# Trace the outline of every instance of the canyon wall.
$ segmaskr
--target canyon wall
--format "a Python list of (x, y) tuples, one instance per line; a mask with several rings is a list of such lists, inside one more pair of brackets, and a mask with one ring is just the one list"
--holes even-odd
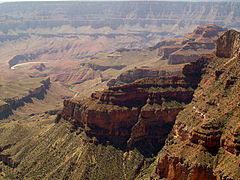
[(163, 146), (164, 142), (174, 123), (177, 114), (191, 101), (194, 91), (200, 79), (202, 65), (193, 63), (191, 63), (184, 68), (183, 75), (158, 78), (145, 78), (129, 84), (125, 85), (109, 87), (108, 90), (93, 93), (90, 98), (83, 100), (71, 99), (73, 100), (65, 100), (62, 116), (65, 120), (72, 122), (76, 127), (80, 127), (84, 129), (88, 135), (96, 137), (100, 143), (107, 144), (109, 143), (124, 149), (136, 147), (141, 152), (146, 155), (157, 153), (159, 149)]
[[(192, 102), (182, 111), (178, 115), (173, 129), (168, 138), (164, 147), (158, 156), (155, 172), (159, 178), (176, 179), (239, 179), (240, 175), (239, 166), (239, 138), (240, 96), (239, 87), (240, 83), (239, 48), (239, 32), (231, 30), (222, 35), (217, 41), (217, 48), (216, 53), (208, 57), (208, 63), (204, 69), (204, 73), (201, 81), (193, 96)], [(197, 62), (200, 62), (207, 57), (204, 57)]]
[[(215, 25), (209, 24), (204, 25), (196, 27), (194, 31), (185, 35), (184, 37), (173, 40), (165, 40), (158, 43), (154, 46), (147, 48), (151, 53), (156, 55), (157, 59), (156, 65), (151, 66), (149, 63), (149, 66), (136, 67), (133, 69), (122, 73), (115, 79), (113, 79), (108, 82), (108, 86), (114, 86), (134, 82), (135, 80), (147, 77), (155, 77), (175, 75), (181, 72), (184, 64), (195, 61), (202, 56), (207, 54), (211, 54), (215, 49), (216, 41), (223, 33), (227, 31), (227, 29)], [(168, 65), (161, 65), (161, 62), (165, 62), (163, 61), (167, 59)], [(132, 52), (129, 49), (128, 52)], [(159, 67), (156, 66), (159, 64)]]
[[(232, 27), (239, 28), (239, 20), (238, 22), (240, 11), (239, 6), (239, 2), (103, 2), (52, 2), (47, 4), (43, 2), (39, 2), (27, 3), (20, 2), (18, 3), (5, 3), (0, 5), (0, 10), (1, 22), (6, 24), (5, 26), (1, 26), (0, 31), (6, 31), (10, 28), (27, 29), (30, 27), (37, 28), (44, 28), (48, 27), (51, 28), (64, 25), (70, 25), (74, 27), (85, 26), (91, 26), (95, 28), (99, 28), (107, 26), (115, 29), (125, 24), (132, 26), (138, 24), (143, 27), (147, 25), (165, 26), (178, 24), (179, 28), (185, 28), (186, 26), (197, 25), (202, 25), (212, 23), (220, 26), (229, 28)], [(11, 18), (11, 22), (7, 22), (5, 21)], [(26, 16), (27, 17), (23, 22), (22, 18)], [(42, 23), (43, 19), (46, 23)], [(33, 12), (39, 12), (36, 14)]]
[[(40, 99), (43, 98), (43, 97), (50, 85), (50, 78), (46, 77), (48, 78), (36, 78), (25, 80), (23, 80), (19, 82), (13, 82), (7, 83), (1, 86), (0, 87), (1, 92), (2, 92), (0, 96), (0, 119), (2, 119), (6, 118), (10, 115), (12, 114), (12, 110), (24, 105), (24, 103), (29, 102), (31, 102), (31, 98), (35, 97)], [(26, 85), (26, 87), (22, 89), (23, 88), (19, 89), (19, 92), (14, 92), (14, 90), (18, 89), (20, 84), (21, 87), (22, 86)], [(3, 95), (7, 94), (7, 96)]]

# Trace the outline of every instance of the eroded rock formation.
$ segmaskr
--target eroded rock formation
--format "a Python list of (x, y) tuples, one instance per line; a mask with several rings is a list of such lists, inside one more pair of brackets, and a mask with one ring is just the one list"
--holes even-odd
[[(219, 36), (224, 33), (227, 29), (219, 27), (219, 26), (212, 25), (208, 25), (200, 26), (196, 28), (193, 32), (188, 34), (183, 38), (178, 40), (175, 44), (175, 46), (165, 47), (160, 50), (163, 51), (163, 55), (168, 59), (169, 59), (169, 64), (180, 64), (190, 62), (196, 60), (200, 57), (204, 55), (212, 53), (215, 49), (216, 41)], [(165, 50), (167, 47), (167, 51)]]
[(99, 141), (105, 143), (108, 141), (114, 145), (123, 148), (127, 147), (129, 148), (136, 147), (141, 151), (146, 154), (156, 153), (162, 146), (176, 118), (176, 115), (191, 101), (194, 91), (200, 79), (201, 71), (201, 65), (193, 63), (185, 67), (182, 75), (160, 78), (148, 78), (142, 79), (130, 84), (111, 87), (107, 90), (100, 92), (93, 93), (90, 98), (83, 100), (78, 100), (76, 99), (64, 101), (63, 118), (71, 122), (77, 126), (84, 128), (88, 135), (97, 137)]
[(222, 57), (229, 58), (238, 57), (239, 59), (240, 51), (240, 36), (238, 32), (234, 30), (229, 30), (231, 31), (228, 31), (222, 36), (217, 40), (217, 47), (216, 54), (218, 57)]
[(158, 157), (157, 164), (155, 171), (159, 178), (176, 179), (239, 179), (240, 175), (239, 143), (240, 133), (239, 135), (240, 105), (240, 86), (239, 43), (239, 33), (233, 30), (230, 30), (222, 35), (217, 41), (217, 46), (216, 55), (206, 56), (198, 60), (199, 63), (208, 57), (206, 66), (204, 68), (204, 73), (198, 87), (195, 92), (193, 100), (184, 110), (179, 113), (172, 131), (168, 138), (164, 147)]
[[(31, 98), (35, 97), (38, 98), (42, 98), (46, 92), (50, 85), (50, 78), (46, 77), (47, 78), (37, 78), (33, 79), (23, 80), (19, 82), (12, 82), (5, 84), (4, 85), (0, 87), (1, 92), (0, 99), (0, 119), (2, 119), (6, 118), (10, 115), (12, 114), (12, 110), (17, 108), (20, 106), (24, 105), (25, 102), (31, 102)], [(15, 89), (19, 90), (19, 92), (15, 93)], [(22, 89), (18, 89), (20, 86)], [(27, 86), (25, 87), (21, 87), (22, 86)]]
[(169, 76), (175, 73), (175, 74), (178, 72), (168, 72), (165, 70), (155, 70), (151, 68), (136, 68), (132, 70), (129, 70), (121, 74), (115, 79), (113, 79), (108, 82), (108, 86), (111, 87), (111, 86), (115, 86), (127, 83), (131, 83), (139, 79), (149, 77), (156, 77), (165, 76)]

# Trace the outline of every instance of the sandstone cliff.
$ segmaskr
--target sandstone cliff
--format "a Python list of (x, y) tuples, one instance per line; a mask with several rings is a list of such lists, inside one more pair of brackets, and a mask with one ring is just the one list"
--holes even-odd
[(162, 146), (175, 120), (177, 114), (191, 101), (193, 93), (200, 79), (202, 65), (193, 63), (185, 67), (182, 75), (169, 77), (157, 78), (148, 78), (142, 79), (130, 84), (111, 87), (107, 90), (100, 92), (93, 93), (90, 98), (83, 100), (78, 100), (76, 99), (64, 101), (64, 106), (62, 115), (64, 119), (72, 122), (75, 126), (83, 128), (89, 136), (93, 136), (97, 137), (98, 141), (104, 144), (108, 144), (108, 141), (115, 146), (123, 148), (129, 148), (136, 147), (146, 155), (156, 153)]
[(164, 70), (155, 70), (151, 68), (136, 68), (132, 70), (129, 70), (121, 74), (115, 79), (111, 79), (108, 83), (107, 85), (110, 87), (113, 86), (121, 85), (127, 83), (131, 83), (139, 79), (145, 78), (148, 77), (156, 77), (165, 76), (169, 76), (178, 72), (172, 72)]
[[(184, 37), (173, 40), (166, 40), (162, 41), (151, 47), (146, 50), (144, 55), (146, 60), (145, 66), (143, 65), (137, 68), (137, 62), (134, 69), (128, 70), (122, 73), (115, 79), (111, 79), (107, 84), (109, 86), (113, 86), (120, 85), (133, 82), (136, 80), (147, 77), (158, 77), (174, 75), (179, 74), (182, 70), (183, 64), (185, 64), (196, 60), (203, 55), (212, 53), (215, 49), (216, 39), (227, 29), (214, 25), (208, 24), (203, 26), (199, 26), (192, 32), (185, 35)], [(152, 57), (145, 56), (149, 53), (152, 54), (155, 59), (152, 63), (148, 63)], [(128, 50), (127, 53), (131, 54), (132, 50)], [(126, 52), (126, 49), (124, 49), (119, 52)], [(139, 50), (139, 54), (140, 52), (144, 52), (144, 50)]]
[(217, 47), (216, 54), (218, 57), (222, 57), (229, 58), (238, 57), (239, 59), (240, 51), (240, 36), (238, 32), (234, 30), (231, 30), (227, 32), (217, 40)]
[(168, 59), (169, 59), (169, 64), (176, 64), (187, 63), (196, 60), (200, 57), (204, 55), (212, 53), (215, 49), (216, 39), (228, 29), (223, 28), (213, 25), (203, 25), (205, 26), (200, 26), (196, 28), (193, 32), (188, 34), (183, 38), (178, 40), (172, 48), (171, 47), (171, 46), (167, 47), (163, 47), (159, 53), (160, 54), (164, 54), (162, 55)]
[[(230, 30), (222, 35), (217, 41), (217, 46), (216, 55), (208, 56), (208, 63), (204, 69), (205, 72), (199, 85), (195, 92), (192, 102), (178, 115), (172, 131), (168, 138), (164, 147), (159, 154), (155, 171), (159, 178), (176, 179), (239, 179), (240, 175), (239, 144), (239, 139), (240, 97), (240, 79), (239, 40), (239, 33), (233, 30)], [(196, 62), (201, 63), (205, 57)]]

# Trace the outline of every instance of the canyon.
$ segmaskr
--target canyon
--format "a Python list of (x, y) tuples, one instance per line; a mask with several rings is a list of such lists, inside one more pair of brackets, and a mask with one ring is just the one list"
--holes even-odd
[[(191, 101), (194, 91), (200, 80), (202, 65), (193, 63), (184, 67), (182, 76), (177, 76), (157, 78), (145, 78), (126, 85), (111, 87), (107, 90), (93, 93), (90, 98), (81, 101), (75, 99), (71, 100), (65, 100), (62, 115), (64, 119), (72, 122), (78, 126), (82, 127), (86, 131), (87, 135), (94, 136), (102, 143), (106, 144), (107, 141), (116, 146), (121, 148), (130, 147), (137, 147), (141, 152), (153, 154), (153, 151), (158, 152), (161, 147), (159, 144), (163, 144), (174, 123), (177, 114)], [(154, 147), (156, 144), (158, 148)], [(148, 152), (143, 152), (147, 150)]]
[[(56, 82), (52, 82), (50, 88), (41, 101), (34, 98), (34, 103), (27, 103), (23, 106), (18, 108), (9, 118), (1, 121), (0, 135), (5, 138), (0, 139), (0, 145), (2, 149), (0, 166), (4, 176), (13, 178), (31, 178), (60, 179), (66, 178), (75, 179), (97, 178), (104, 179), (165, 179), (238, 179), (239, 175), (239, 109), (239, 75), (239, 33), (234, 30), (228, 30), (217, 41), (216, 52), (204, 56), (193, 62), (184, 65), (182, 72), (175, 75), (163, 77), (149, 77), (138, 80), (132, 83), (116, 86), (112, 86), (105, 90), (93, 93), (89, 98), (83, 99), (76, 98), (64, 100), (64, 107), (57, 107), (57, 111), (48, 111), (49, 107), (44, 107), (44, 111), (31, 115), (26, 121), (26, 116), (21, 115), (22, 111), (30, 106), (34, 108), (35, 101), (40, 104), (48, 101), (60, 88), (53, 89)], [(47, 67), (42, 66), (34, 66), (40, 70)], [(97, 67), (89, 65), (93, 68)]]
[[(60, 83), (71, 91), (75, 93), (74, 97), (84, 98), (90, 95), (97, 90), (102, 90), (108, 87), (113, 86), (120, 85), (133, 82), (138, 79), (146, 77), (154, 77), (174, 75), (180, 73), (184, 65), (188, 62), (193, 61), (202, 55), (214, 52), (216, 40), (226, 29), (213, 25), (209, 24), (197, 27), (192, 33), (187, 33), (184, 37), (173, 40), (164, 40), (151, 47), (144, 49), (132, 49), (122, 48), (110, 53), (106, 53), (100, 52), (90, 57), (80, 59), (76, 60), (64, 59), (68, 57), (62, 57), (62, 60), (55, 59), (55, 60), (48, 61), (46, 56), (44, 54), (44, 61), (27, 60), (36, 56), (36, 54), (27, 53), (22, 55), (17, 55), (4, 64), (4, 68), (1, 77), (1, 81), (11, 81), (29, 78), (50, 77), (52, 83), (53, 82)], [(177, 61), (170, 59), (177, 54), (181, 54), (181, 58)], [(66, 55), (67, 54), (64, 50), (62, 53)]]
[(196, 179), (239, 179), (240, 175), (239, 143), (240, 87), (240, 42), (239, 25), (239, 2), (137, 2), (20, 2), (0, 4), (0, 156), (0, 179), (157, 179)]
[[(239, 41), (240, 33), (234, 30), (230, 30), (223, 34), (217, 41), (217, 45), (216, 52), (210, 55), (203, 56), (198, 60), (187, 65), (183, 68), (182, 75), (158, 78), (145, 78), (126, 85), (114, 86), (105, 91), (93, 93), (90, 98), (83, 100), (65, 100), (62, 117), (77, 127), (81, 127), (88, 136), (97, 138), (92, 142), (108, 145), (111, 145), (125, 149), (131, 149), (135, 147), (140, 152), (147, 157), (152, 154), (157, 153), (155, 170), (151, 176), (152, 178), (183, 179), (237, 179), (239, 176), (239, 129), (238, 125), (240, 111), (239, 106), (240, 99), (239, 92), (239, 49), (240, 51)], [(159, 151), (163, 146), (163, 150)]]
[(181, 179), (239, 179), (239, 161), (238, 154), (239, 148), (238, 133), (239, 125), (238, 125), (240, 109), (239, 108), (239, 32), (232, 30), (227, 32), (217, 40), (217, 47), (216, 54), (213, 54), (206, 67), (206, 72), (203, 76), (198, 89), (196, 90), (192, 101), (178, 116), (172, 131), (164, 147), (157, 160), (156, 174), (161, 178), (178, 179), (181, 173)]
[(24, 80), (17, 82), (11, 82), (1, 85), (0, 86), (0, 93), (1, 91), (0, 100), (1, 104), (0, 105), (0, 120), (6, 118), (10, 115), (12, 114), (12, 109), (16, 109), (20, 106), (24, 106), (25, 101), (26, 102), (31, 102), (31, 98), (36, 97), (41, 99), (43, 97), (50, 85), (50, 78), (35, 78), (37, 79)]

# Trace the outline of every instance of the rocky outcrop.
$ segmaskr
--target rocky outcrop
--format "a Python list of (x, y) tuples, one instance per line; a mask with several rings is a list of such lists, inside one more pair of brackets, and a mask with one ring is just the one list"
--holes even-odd
[(163, 54), (164, 57), (168, 57), (166, 58), (169, 59), (169, 64), (179, 64), (191, 62), (196, 60), (200, 57), (204, 55), (212, 53), (215, 49), (216, 39), (228, 29), (213, 25), (209, 24), (208, 25), (200, 26), (195, 29), (192, 33), (187, 34), (184, 38), (180, 39), (175, 43), (176, 45), (171, 48), (171, 46), (167, 48), (170, 49), (168, 48), (172, 49), (167, 51), (172, 53), (168, 53), (167, 56)]
[(108, 66), (103, 66), (95, 64), (89, 63), (82, 63), (79, 65), (84, 66), (85, 66), (90, 68), (96, 71), (99, 70), (100, 71), (104, 71), (108, 69), (112, 69), (119, 70), (124, 69), (122, 68), (126, 67), (126, 65), (122, 65)]
[(75, 126), (83, 128), (89, 136), (96, 136), (100, 142), (107, 143), (108, 141), (115, 146), (123, 148), (130, 148), (135, 147), (139, 149), (143, 154), (148, 155), (156, 152), (162, 147), (167, 136), (173, 124), (178, 113), (191, 101), (194, 90), (199, 82), (201, 73), (195, 74), (191, 70), (198, 69), (199, 72), (201, 69), (193, 63), (185, 67), (187, 68), (182, 75), (169, 77), (155, 78), (145, 78), (126, 85), (116, 86), (111, 87), (107, 90), (100, 92), (93, 93), (90, 98), (83, 100), (65, 100), (62, 115), (64, 119), (72, 122)]
[(169, 64), (181, 64), (191, 62), (198, 59), (201, 55), (202, 54), (192, 54), (188, 55), (180, 54), (174, 53), (176, 54), (171, 54), (170, 58), (169, 59)]
[[(25, 89), (23, 93), (24, 94), (11, 94), (11, 91), (18, 87), (17, 82), (12, 82), (2, 86), (0, 88), (2, 92), (2, 94), (0, 96), (0, 119), (2, 119), (6, 118), (10, 115), (12, 114), (12, 110), (18, 108), (19, 106), (23, 106), (25, 102), (31, 102), (31, 98), (35, 97), (40, 99), (43, 98), (46, 91), (49, 88), (50, 84), (50, 78), (46, 77), (48, 78), (37, 78), (32, 80), (34, 82), (32, 87), (28, 87)], [(20, 86), (24, 85), (25, 84), (28, 86), (30, 81), (29, 79), (24, 81), (24, 80), (20, 82)], [(4, 96), (3, 92), (6, 92), (9, 91), (8, 93), (8, 97), (4, 97), (3, 94)]]
[(173, 180), (198, 180), (203, 179), (212, 180), (216, 180), (216, 176), (214, 176), (212, 169), (208, 167), (196, 166), (190, 169), (188, 164), (184, 163), (183, 159), (180, 158), (182, 157), (171, 157), (167, 155), (166, 155), (162, 157), (161, 158), (158, 162), (157, 169), (156, 173), (160, 175), (161, 178), (165, 178)]
[(207, 57), (200, 58), (199, 62), (205, 59), (207, 63), (204, 65), (202, 79), (194, 94), (192, 102), (182, 111), (178, 115), (172, 131), (169, 136), (164, 146), (157, 159), (157, 165), (155, 172), (159, 178), (176, 179), (239, 179), (240, 175), (239, 167), (240, 163), (238, 156), (240, 151), (240, 127), (239, 123), (240, 111), (240, 96), (239, 87), (240, 83), (239, 74), (240, 70), (239, 61), (239, 33), (235, 31), (231, 30), (222, 35), (217, 41), (217, 53)]
[(218, 39), (217, 42), (216, 54), (218, 57), (222, 57), (229, 58), (238, 57), (239, 59), (240, 51), (240, 36), (238, 32), (234, 30), (230, 30)]
[(139, 79), (145, 78), (148, 77), (156, 77), (169, 76), (175, 73), (175, 74), (178, 72), (168, 72), (165, 70), (156, 70), (149, 68), (136, 68), (132, 70), (129, 70), (121, 74), (115, 79), (111, 79), (108, 83), (107, 85), (110, 87), (112, 86), (116, 86), (121, 85), (127, 83), (131, 83)]

